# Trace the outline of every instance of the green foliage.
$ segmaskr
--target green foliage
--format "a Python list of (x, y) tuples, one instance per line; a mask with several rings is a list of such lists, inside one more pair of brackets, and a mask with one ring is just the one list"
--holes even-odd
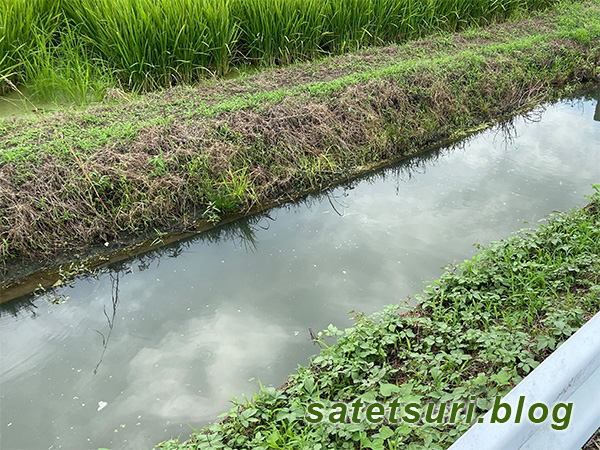
[(410, 0), (71, 0), (56, 2), (49, 0), (0, 0), (0, 90), (7, 91), (17, 84), (34, 85), (36, 92), (58, 92), (77, 101), (86, 101), (90, 92), (101, 97), (108, 85), (115, 85), (114, 75), (120, 84), (131, 89), (149, 89), (197, 80), (205, 75), (225, 75), (232, 65), (259, 65), (286, 64), (332, 53), (341, 53), (361, 47), (401, 41), (443, 30), (454, 31), (465, 27), (505, 19), (524, 10), (542, 9), (552, 4), (554, 0), (500, 0), (492, 2), (481, 0), (432, 0), (421, 2)]
[(79, 28), (66, 22), (60, 7), (61, 3), (49, 0), (0, 0), (0, 94), (19, 89), (19, 85), (25, 85), (28, 89), (30, 97), (36, 100), (54, 100), (64, 102), (74, 102), (82, 104), (101, 99), (107, 86), (114, 85), (115, 81), (108, 71), (104, 61), (92, 59), (86, 48), (81, 46)]
[(250, 186), (246, 167), (234, 172), (230, 170), (222, 176), (222, 182), (218, 185), (216, 190), (209, 195), (211, 211), (207, 213), (207, 217), (212, 217), (213, 212), (218, 213), (222, 213), (231, 211), (254, 199), (254, 195)]
[(74, 102), (81, 105), (102, 99), (107, 89), (115, 83), (114, 78), (103, 61), (93, 59), (79, 41), (80, 37), (76, 27), (66, 23), (62, 29), (60, 41), (56, 45), (48, 35), (39, 34), (35, 37), (37, 45), (32, 59), (24, 61), (23, 66), (24, 79), (28, 80), (27, 85), (33, 99), (38, 100), (50, 100), (65, 103)]
[(80, 26), (80, 35), (86, 45), (95, 56), (116, 70), (119, 78), (124, 84), (132, 87), (151, 88), (182, 82), (188, 82), (210, 71), (223, 73), (228, 69), (229, 53), (237, 38), (237, 26), (231, 19), (229, 0), (210, 0), (204, 1), (182, 0), (128, 0), (117, 5), (114, 0), (91, 1), (87, 0), (71, 0), (63, 3), (66, 18)]
[(167, 173), (165, 160), (164, 159), (162, 150), (160, 150), (158, 155), (153, 156), (148, 160), (152, 168), (151, 176), (157, 176), (164, 175)]
[[(304, 422), (305, 408), (311, 402), (339, 401), (348, 402), (359, 397), (365, 402), (384, 401), (395, 396), (401, 403), (454, 402), (476, 396), (478, 412), (489, 410), (496, 395), (504, 395), (600, 308), (600, 193), (595, 193), (589, 206), (569, 214), (557, 215), (537, 231), (525, 230), (501, 242), (493, 243), (472, 259), (450, 269), (421, 293), (420, 306), (410, 312), (394, 305), (371, 317), (358, 315), (354, 326), (342, 332), (332, 325), (318, 336), (325, 349), (288, 381), (283, 389), (262, 386), (252, 399), (235, 403), (235, 407), (221, 416), (223, 420), (194, 435), (187, 442), (167, 441), (158, 446), (163, 449), (301, 449), (305, 448), (372, 449), (447, 449), (470, 425), (369, 423), (332, 425), (327, 423), (312, 425)], [(325, 338), (342, 334), (335, 345), (326, 345)]]
[(51, 0), (0, 0), (0, 94), (12, 90), (14, 85), (25, 82), (25, 67), (34, 65), (39, 52), (45, 50), (39, 46), (45, 46), (58, 32), (59, 18), (57, 3)]

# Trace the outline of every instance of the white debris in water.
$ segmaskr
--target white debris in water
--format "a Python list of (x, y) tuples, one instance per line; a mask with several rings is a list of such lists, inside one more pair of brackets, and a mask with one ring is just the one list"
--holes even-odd
[(99, 401), (98, 403), (98, 407), (97, 411), (99, 411), (103, 409), (107, 406), (108, 403), (103, 401)]

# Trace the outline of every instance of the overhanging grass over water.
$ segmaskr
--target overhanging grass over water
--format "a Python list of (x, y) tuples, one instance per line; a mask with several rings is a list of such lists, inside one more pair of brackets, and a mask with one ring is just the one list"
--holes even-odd
[(128, 88), (151, 88), (196, 80), (208, 74), (226, 74), (232, 66), (284, 64), (328, 54), (335, 54), (365, 46), (404, 41), (443, 30), (455, 31), (471, 25), (482, 25), (504, 20), (521, 12), (542, 9), (552, 4), (554, 0), (432, 0), (424, 1), (402, 0), (63, 0), (59, 2), (48, 0), (0, 0), (0, 90), (11, 89), (12, 84), (33, 85), (40, 94), (52, 95), (56, 91), (84, 102), (91, 91), (98, 93), (117, 80)]
[(578, 82), (596, 80), (600, 56), (600, 8), (597, 2), (575, 3), (523, 21), (450, 35), (438, 36), (405, 44), (267, 72), (239, 80), (215, 82), (196, 89), (181, 87), (130, 102), (99, 106), (82, 111), (0, 122), (0, 253), (5, 260), (14, 256), (51, 256), (62, 250), (77, 252), (89, 244), (118, 239), (121, 234), (190, 227), (199, 216), (214, 222), (227, 213), (286, 199), (348, 177), (384, 161), (414, 153), (489, 125), (493, 121), (569, 92)]
[[(308, 403), (328, 401), (350, 402), (359, 397), (365, 402), (387, 402), (396, 397), (403, 404), (447, 403), (477, 396), (478, 413), (488, 411), (496, 395), (504, 395), (600, 309), (600, 186), (596, 186), (597, 191), (588, 205), (569, 214), (556, 215), (537, 230), (524, 230), (505, 240), (491, 244), (472, 259), (452, 268), (424, 290), (415, 309), (403, 312), (400, 306), (392, 306), (371, 317), (357, 316), (356, 325), (341, 332), (332, 325), (318, 336), (325, 348), (307, 367), (302, 367), (280, 389), (264, 388), (249, 401), (241, 402), (225, 414), (222, 422), (214, 424), (184, 443), (171, 441), (160, 444), (161, 448), (171, 450), (220, 448), (252, 449), (283, 448), (288, 449), (319, 448), (354, 449), (446, 449), (468, 428), (467, 424), (360, 423), (311, 425), (303, 421)], [(327, 346), (326, 336), (340, 336), (336, 344)]]

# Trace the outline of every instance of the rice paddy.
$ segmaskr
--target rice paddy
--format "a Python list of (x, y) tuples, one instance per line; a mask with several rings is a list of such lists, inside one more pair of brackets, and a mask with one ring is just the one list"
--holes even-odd
[(207, 76), (222, 76), (237, 68), (286, 64), (342, 53), (364, 47), (399, 42), (442, 31), (451, 31), (505, 20), (525, 11), (542, 9), (552, 4), (552, 0), (344, 0), (0, 0), (0, 91), (5, 93), (25, 86), (35, 96), (46, 98), (62, 97), (83, 103), (101, 96), (110, 86), (128, 90), (147, 90), (183, 83), (190, 83)]

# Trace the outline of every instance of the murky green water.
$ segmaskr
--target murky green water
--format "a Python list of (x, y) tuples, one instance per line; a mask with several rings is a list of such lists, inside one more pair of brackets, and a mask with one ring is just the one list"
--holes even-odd
[(166, 438), (189, 435), (188, 423), (200, 428), (230, 407), (231, 395), (251, 394), (261, 382), (278, 386), (317, 349), (309, 340), (309, 327), (318, 332), (332, 322), (341, 328), (350, 325), (350, 310), (369, 313), (419, 292), (423, 281), (437, 278), (445, 264), (470, 257), (478, 250), (472, 245), (502, 238), (529, 223), (533, 225), (553, 210), (568, 210), (585, 202), (584, 195), (592, 192), (591, 184), (600, 182), (600, 123), (594, 98), (554, 106), (534, 117), (542, 121), (517, 119), (513, 139), (495, 129), (472, 139), (461, 148), (432, 152), (419, 159), (380, 172), (295, 206), (285, 206), (143, 256), (35, 298), (26, 298), (0, 305), (0, 448), (5, 449), (149, 448)]
[(24, 89), (19, 92), (14, 91), (5, 95), (0, 95), (0, 119), (5, 118), (23, 117), (36, 114), (36, 111), (43, 112), (57, 109), (61, 106), (55, 102), (32, 100), (30, 99), (31, 91)]

